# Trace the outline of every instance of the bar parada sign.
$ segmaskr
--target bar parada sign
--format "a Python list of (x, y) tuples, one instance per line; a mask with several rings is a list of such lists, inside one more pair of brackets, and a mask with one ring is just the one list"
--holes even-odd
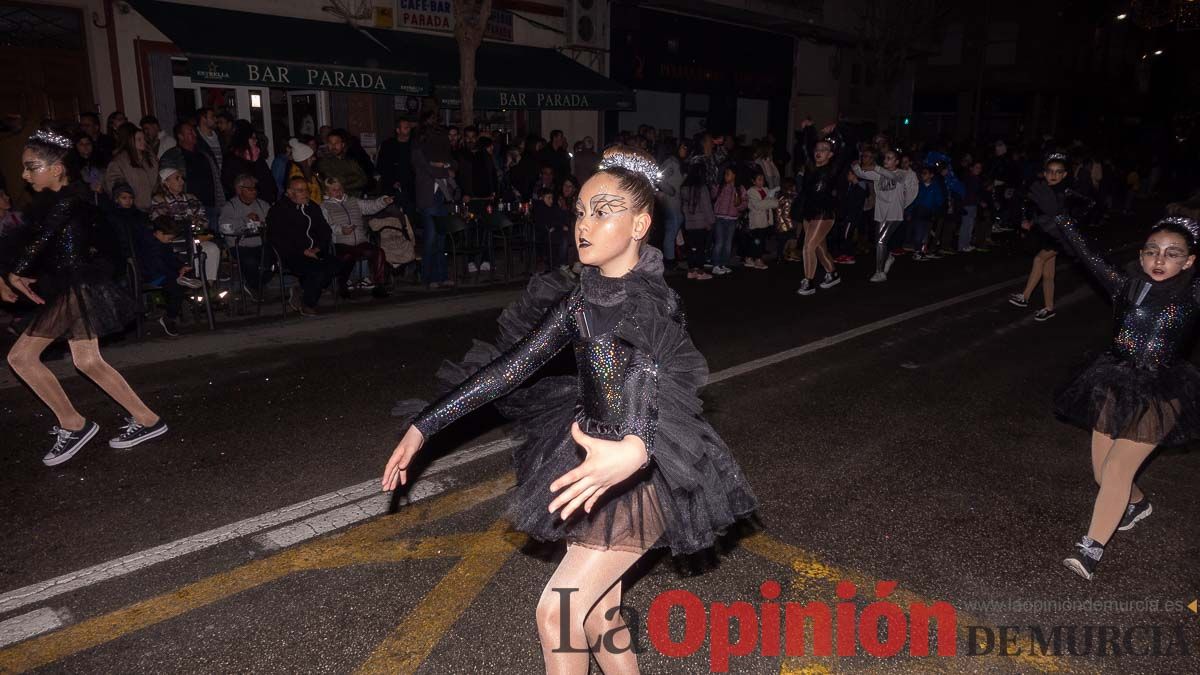
[(283, 88), (316, 89), (371, 93), (426, 95), (429, 90), (428, 77), (423, 74), (392, 71), (356, 69), (321, 65), (189, 57), (191, 78), (196, 81), (244, 85), (259, 85)]
[[(609, 92), (583, 91), (543, 91), (481, 87), (476, 89), (475, 108), (483, 110), (527, 109), (590, 110), (635, 110), (635, 103), (632, 94), (618, 90)], [(457, 86), (438, 86), (435, 90), (445, 107), (456, 108), (462, 104)]]

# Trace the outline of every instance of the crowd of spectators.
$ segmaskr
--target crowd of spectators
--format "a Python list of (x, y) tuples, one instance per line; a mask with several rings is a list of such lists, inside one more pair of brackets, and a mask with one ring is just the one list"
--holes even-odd
[[(302, 316), (315, 316), (321, 293), (331, 285), (343, 297), (364, 289), (383, 298), (399, 267), (420, 259), (419, 281), (428, 289), (453, 286), (441, 224), (453, 214), (467, 221), (478, 245), (464, 267), (469, 274), (489, 274), (496, 267), (489, 213), (513, 209), (529, 219), (541, 270), (573, 276), (579, 272), (572, 236), (577, 193), (599, 164), (601, 152), (590, 135), (572, 143), (560, 129), (519, 139), (473, 126), (442, 126), (433, 110), (416, 119), (402, 115), (374, 159), (347, 130), (321, 126), (317, 135), (289, 138), (268, 158), (266, 138), (247, 121), (204, 107), (166, 131), (152, 115), (133, 123), (118, 111), (105, 118), (85, 111), (73, 128), (72, 169), (92, 189), (108, 222), (100, 227), (121, 241), (108, 249), (136, 258), (142, 280), (162, 288), (167, 301), (160, 325), (173, 336), (181, 306), (195, 289), (228, 282), (229, 269), (238, 269), (243, 294), (259, 301), (271, 278), (283, 272), (299, 279), (287, 303)], [(755, 139), (703, 132), (681, 139), (647, 126), (618, 133), (611, 141), (640, 148), (655, 156), (662, 169), (652, 242), (662, 248), (669, 272), (697, 282), (776, 264), (805, 263), (804, 295), (839, 284), (838, 267), (875, 252), (878, 281), (884, 281), (898, 258), (927, 262), (951, 255), (988, 251), (995, 233), (1020, 230), (1029, 220), (1028, 188), (1042, 179), (1043, 161), (1050, 152), (1066, 154), (1070, 188), (1097, 206), (1083, 217), (1098, 223), (1105, 213), (1129, 210), (1137, 197), (1157, 190), (1161, 170), (1117, 161), (1076, 142), (1064, 144), (1050, 138), (972, 145), (862, 135), (846, 123), (818, 127), (806, 119), (790, 145), (770, 134)], [(22, 224), (20, 194), (0, 190), (0, 233)], [(824, 280), (809, 282), (818, 264), (826, 270)]]

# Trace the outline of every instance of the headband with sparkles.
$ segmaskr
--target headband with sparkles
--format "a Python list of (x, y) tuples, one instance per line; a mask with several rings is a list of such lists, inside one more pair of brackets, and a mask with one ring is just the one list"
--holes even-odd
[(1068, 161), (1068, 157), (1062, 153), (1053, 153), (1045, 157), (1044, 164), (1048, 164), (1052, 162), (1060, 162), (1065, 163)]
[(598, 169), (602, 171), (613, 168), (621, 168), (641, 175), (649, 181), (652, 187), (657, 187), (662, 177), (662, 172), (658, 166), (653, 160), (630, 153), (618, 152), (601, 159)]
[(1195, 220), (1182, 216), (1170, 216), (1160, 220), (1156, 223), (1156, 227), (1161, 225), (1168, 224), (1179, 226), (1184, 228), (1191, 234), (1193, 241), (1200, 241), (1200, 224)]
[(30, 140), (35, 140), (53, 145), (65, 150), (70, 150), (73, 146), (72, 142), (65, 136), (61, 135), (49, 130), (39, 129), (30, 138)]

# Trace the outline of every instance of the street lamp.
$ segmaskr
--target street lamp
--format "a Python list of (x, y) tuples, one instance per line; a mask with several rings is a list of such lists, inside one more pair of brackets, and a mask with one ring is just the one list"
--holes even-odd
[(1125, 20), (1128, 16), (1127, 14), (1123, 13), (1116, 15), (1116, 20), (1121, 21)]
[(1164, 52), (1162, 49), (1154, 51), (1154, 55), (1159, 56), (1163, 54)]

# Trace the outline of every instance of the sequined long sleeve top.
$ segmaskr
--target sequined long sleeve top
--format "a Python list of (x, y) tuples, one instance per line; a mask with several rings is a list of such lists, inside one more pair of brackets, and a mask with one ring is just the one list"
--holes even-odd
[(625, 319), (621, 304), (600, 304), (589, 299), (581, 288), (577, 288), (547, 312), (532, 332), (495, 360), (422, 412), (413, 423), (427, 438), (480, 406), (511, 392), (568, 344), (573, 344), (578, 368), (579, 391), (576, 408), (576, 418), (585, 434), (610, 440), (619, 440), (628, 435), (638, 436), (652, 455), (657, 418), (658, 365), (653, 358), (619, 337), (618, 328)]
[(73, 182), (60, 189), (46, 209), (32, 216), (33, 235), (30, 241), (14, 263), (11, 271), (19, 276), (34, 277), (44, 274), (66, 276), (91, 260), (90, 239), (95, 220), (95, 209), (91, 202), (82, 196), (83, 188)]
[(1190, 270), (1162, 282), (1154, 282), (1138, 268), (1126, 273), (1106, 261), (1089, 243), (1071, 218), (1058, 217), (1052, 225), (1051, 233), (1056, 234), (1106, 291), (1114, 303), (1114, 330), (1109, 352), (1141, 368), (1157, 368), (1186, 357), (1200, 313), (1200, 290)]

